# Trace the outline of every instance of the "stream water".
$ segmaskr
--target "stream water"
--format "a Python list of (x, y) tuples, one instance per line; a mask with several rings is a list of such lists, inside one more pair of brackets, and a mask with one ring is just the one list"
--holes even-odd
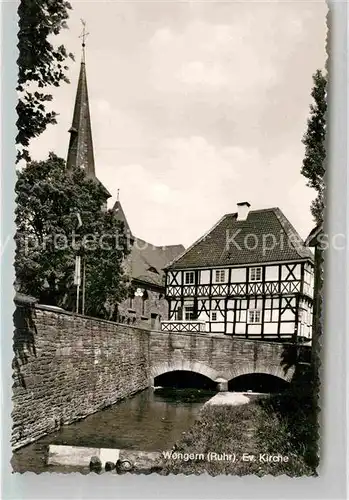
[(194, 422), (202, 405), (215, 394), (216, 391), (192, 389), (150, 388), (90, 416), (85, 419), (63, 427), (58, 431), (45, 436), (37, 441), (18, 450), (13, 455), (12, 464), (14, 471), (19, 472), (31, 471), (36, 472), (50, 471), (69, 472), (67, 468), (50, 467), (46, 465), (48, 445), (55, 444), (81, 446), (101, 448), (114, 448), (150, 451), (162, 451), (170, 448)]

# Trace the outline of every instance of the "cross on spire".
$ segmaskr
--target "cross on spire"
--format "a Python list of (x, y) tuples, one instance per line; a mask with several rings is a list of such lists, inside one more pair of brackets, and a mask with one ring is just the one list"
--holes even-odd
[(82, 57), (84, 63), (85, 61), (85, 43), (86, 39), (89, 34), (90, 33), (86, 32), (86, 20), (85, 22), (82, 18), (81, 21), (83, 28), (81, 35), (78, 37), (82, 39), (82, 50), (83, 54)]

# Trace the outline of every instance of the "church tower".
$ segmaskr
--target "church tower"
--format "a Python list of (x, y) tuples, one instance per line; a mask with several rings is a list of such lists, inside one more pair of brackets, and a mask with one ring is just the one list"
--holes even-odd
[[(74, 109), (72, 124), (69, 130), (70, 136), (67, 159), (67, 170), (77, 167), (84, 169), (87, 177), (96, 180), (101, 184), (96, 177), (91, 123), (87, 83), (85, 55), (85, 39), (88, 34), (85, 30), (85, 24), (83, 21), (83, 32), (81, 36), (82, 40), (82, 56)], [(106, 193), (106, 198), (112, 196), (104, 186), (103, 187)]]

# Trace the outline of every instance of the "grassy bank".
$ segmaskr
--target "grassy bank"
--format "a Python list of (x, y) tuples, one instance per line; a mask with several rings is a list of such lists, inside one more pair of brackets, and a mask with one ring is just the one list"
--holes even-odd
[[(316, 438), (310, 403), (305, 405), (302, 398), (295, 398), (293, 393), (254, 401), (243, 406), (205, 406), (195, 424), (175, 446), (171, 458), (167, 458), (164, 473), (200, 474), (206, 472), (213, 475), (224, 474), (244, 475), (248, 474), (271, 475), (286, 474), (290, 476), (314, 475), (317, 463), (314, 453), (314, 442)], [(285, 461), (268, 462), (268, 455), (281, 455)], [(218, 454), (212, 456), (210, 452)]]

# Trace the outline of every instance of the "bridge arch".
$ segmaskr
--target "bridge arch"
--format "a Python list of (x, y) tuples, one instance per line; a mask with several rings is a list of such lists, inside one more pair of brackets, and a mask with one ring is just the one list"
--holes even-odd
[(260, 373), (253, 373), (236, 377), (228, 381), (228, 391), (239, 392), (244, 392), (265, 393), (269, 394), (278, 393), (282, 393), (289, 389), (290, 383), (279, 377), (273, 375)]
[(290, 382), (294, 374), (295, 368), (293, 367), (289, 368), (286, 373), (281, 365), (270, 365), (261, 363), (247, 362), (245, 363), (236, 365), (226, 372), (225, 376), (228, 381), (243, 375), (260, 374), (270, 375), (281, 379), (286, 382)]
[(182, 360), (180, 361), (174, 361), (164, 362), (153, 366), (150, 373), (151, 379), (151, 383), (153, 384), (155, 377), (171, 372), (176, 371), (188, 371), (198, 373), (205, 376), (213, 381), (217, 381), (221, 376), (219, 372), (208, 366), (199, 362), (193, 361)]

